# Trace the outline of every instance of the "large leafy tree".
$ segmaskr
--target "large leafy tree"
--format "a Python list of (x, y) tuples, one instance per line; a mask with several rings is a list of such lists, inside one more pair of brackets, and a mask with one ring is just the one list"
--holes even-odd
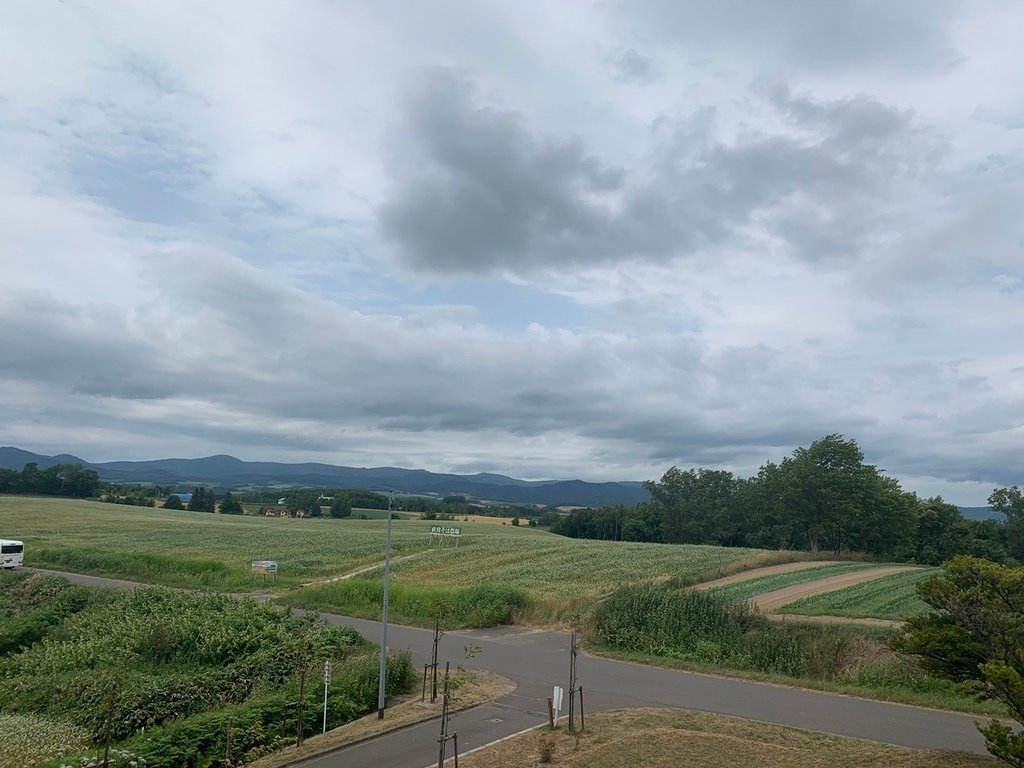
[(944, 502), (940, 496), (920, 502), (914, 539), (913, 558), (915, 562), (932, 565), (939, 565), (959, 553), (964, 553), (970, 542), (970, 527), (956, 506)]
[(240, 501), (228, 490), (220, 503), (219, 510), (223, 514), (242, 514), (244, 510)]
[(736, 481), (731, 472), (719, 470), (681, 470), (675, 466), (666, 471), (659, 482), (647, 481), (644, 485), (651, 495), (654, 508), (661, 515), (664, 540), (670, 543), (737, 543), (727, 539), (739, 534), (731, 515), (730, 500), (735, 489)]
[(834, 433), (815, 441), (807, 448), (799, 448), (779, 465), (774, 481), (777, 489), (775, 496), (782, 511), (781, 516), (790, 526), (795, 544), (801, 544), (812, 552), (825, 548), (835, 551), (856, 550), (887, 554), (899, 553), (912, 536), (917, 503), (915, 497), (903, 491), (896, 480), (885, 476), (873, 465), (865, 464), (863, 454), (855, 440)]
[[(973, 683), (983, 695), (1003, 703), (1018, 723), (1024, 724), (1024, 568), (1011, 568), (970, 556), (957, 556), (944, 565), (944, 573), (925, 580), (917, 587), (921, 597), (935, 612), (911, 618), (905, 625), (904, 632), (891, 640), (895, 649), (918, 657), (922, 666), (933, 673), (957, 681)], [(988, 725), (979, 726), (991, 754), (1018, 768), (1024, 768), (1024, 735), (993, 719)]]
[(1019, 562), (1024, 562), (1024, 493), (1017, 485), (1011, 487), (995, 489), (988, 499), (988, 503), (992, 509), (1005, 515), (1006, 519), (1006, 530), (1007, 546), (1011, 555)]
[(211, 513), (215, 511), (216, 497), (213, 490), (201, 486), (194, 489), (188, 505), (190, 511), (210, 512)]

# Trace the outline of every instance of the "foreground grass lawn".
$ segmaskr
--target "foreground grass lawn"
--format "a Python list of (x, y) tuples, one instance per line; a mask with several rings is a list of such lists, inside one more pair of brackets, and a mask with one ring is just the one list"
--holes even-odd
[(564, 725), (554, 735), (537, 729), (463, 757), (458, 762), (466, 768), (534, 768), (540, 761), (542, 739), (552, 739), (554, 747), (551, 763), (568, 768), (676, 768), (731, 768), (735, 766), (757, 766), (761, 768), (967, 768), (992, 768), (1002, 764), (992, 758), (942, 750), (916, 750), (693, 711), (656, 709), (631, 709), (596, 713), (586, 717), (586, 732), (576, 737), (566, 735)]

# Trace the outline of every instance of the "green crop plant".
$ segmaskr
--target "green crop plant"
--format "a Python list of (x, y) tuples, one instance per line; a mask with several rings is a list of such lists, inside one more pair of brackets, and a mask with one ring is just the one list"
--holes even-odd
[(917, 596), (916, 587), (919, 582), (940, 570), (936, 568), (922, 568), (888, 576), (832, 592), (802, 599), (783, 607), (780, 612), (811, 616), (824, 615), (895, 620), (901, 620), (931, 610)]
[(727, 600), (735, 602), (750, 599), (766, 593), (804, 583), (812, 582), (838, 575), (879, 567), (877, 564), (865, 563), (840, 563), (807, 568), (755, 578), (715, 588), (711, 591)]

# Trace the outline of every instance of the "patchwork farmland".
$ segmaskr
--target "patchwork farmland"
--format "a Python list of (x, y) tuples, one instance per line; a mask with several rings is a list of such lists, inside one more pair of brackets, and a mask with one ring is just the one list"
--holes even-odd
[[(26, 565), (51, 568), (181, 587), (234, 591), (264, 590), (267, 586), (251, 577), (250, 561), (270, 559), (279, 561), (278, 589), (297, 588), (310, 581), (325, 580), (381, 563), (386, 520), (285, 519), (219, 515), (110, 505), (92, 501), (0, 496), (0, 527), (26, 541)], [(492, 523), (460, 522), (462, 533), (458, 544), (431, 542), (430, 521), (396, 520), (393, 525), (394, 580), (427, 587), (457, 587), (478, 584), (482, 579), (524, 589), (533, 596), (580, 600), (602, 594), (624, 583), (670, 577), (691, 584), (720, 575), (724, 570), (758, 566), (793, 559), (795, 553), (719, 547), (589, 541), (566, 538), (525, 526), (497, 525)]]

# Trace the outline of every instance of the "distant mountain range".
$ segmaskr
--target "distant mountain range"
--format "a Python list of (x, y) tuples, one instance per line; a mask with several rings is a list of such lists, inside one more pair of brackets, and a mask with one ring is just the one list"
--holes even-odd
[(44, 468), (60, 463), (77, 463), (96, 471), (104, 481), (126, 483), (148, 483), (179, 486), (187, 489), (200, 484), (232, 489), (262, 487), (321, 487), (361, 489), (386, 492), (391, 491), (420, 494), (461, 495), (478, 499), (524, 504), (591, 506), (630, 504), (651, 499), (648, 493), (640, 482), (613, 482), (595, 483), (578, 480), (550, 481), (526, 481), (491, 473), (468, 475), (444, 474), (390, 467), (358, 468), (316, 463), (247, 462), (228, 455), (219, 455), (194, 459), (163, 459), (148, 461), (121, 461), (94, 463), (69, 454), (46, 456), (13, 447), (0, 447), (0, 467), (20, 471), (27, 463), (34, 462)]
[(1005, 520), (1005, 515), (986, 506), (977, 506), (975, 507), (959, 507), (961, 514), (966, 518), (976, 520), (986, 520), (990, 519), (999, 520)]

